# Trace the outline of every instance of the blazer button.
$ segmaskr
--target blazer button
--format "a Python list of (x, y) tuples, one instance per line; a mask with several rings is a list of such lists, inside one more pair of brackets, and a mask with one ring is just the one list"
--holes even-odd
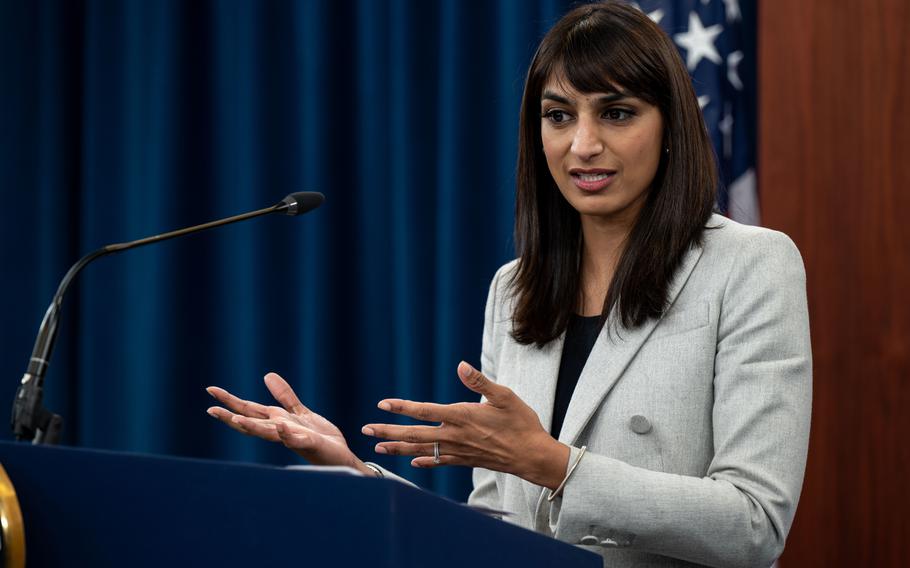
[(630, 421), (630, 427), (632, 431), (636, 433), (641, 435), (646, 434), (651, 431), (652, 425), (646, 417), (642, 415), (634, 415)]

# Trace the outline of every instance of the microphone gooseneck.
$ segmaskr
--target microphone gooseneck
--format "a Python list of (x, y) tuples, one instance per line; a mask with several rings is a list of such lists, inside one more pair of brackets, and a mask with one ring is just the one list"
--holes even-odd
[(23, 376), (14, 401), (11, 420), (12, 429), (17, 440), (30, 440), (36, 444), (57, 442), (62, 428), (62, 418), (46, 409), (42, 404), (44, 380), (56, 338), (59, 313), (65, 293), (71, 283), (83, 268), (99, 257), (209, 229), (273, 213), (283, 213), (289, 215), (299, 215), (317, 208), (325, 199), (323, 194), (315, 192), (297, 192), (289, 195), (273, 206), (219, 220), (132, 241), (107, 245), (84, 256), (69, 269), (61, 281), (41, 323), (31, 357), (26, 371)]

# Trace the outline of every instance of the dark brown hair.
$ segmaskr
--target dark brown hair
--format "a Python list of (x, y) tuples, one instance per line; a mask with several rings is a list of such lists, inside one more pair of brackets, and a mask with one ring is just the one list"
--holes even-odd
[(580, 217), (560, 193), (548, 169), (541, 141), (541, 95), (546, 82), (557, 74), (580, 93), (609, 92), (621, 90), (659, 108), (664, 123), (663, 144), (670, 152), (661, 154), (661, 162), (638, 217), (626, 241), (602, 309), (602, 323), (613, 317), (629, 330), (666, 310), (669, 285), (687, 250), (701, 240), (704, 227), (714, 207), (717, 177), (713, 148), (687, 71), (671, 39), (641, 11), (617, 0), (574, 8), (546, 34), (532, 61), (525, 85), (520, 119), (515, 236), (519, 264), (512, 281), (516, 301), (513, 316), (513, 336), (519, 343), (542, 347), (563, 333), (578, 302), (580, 278), (579, 263), (582, 244)]

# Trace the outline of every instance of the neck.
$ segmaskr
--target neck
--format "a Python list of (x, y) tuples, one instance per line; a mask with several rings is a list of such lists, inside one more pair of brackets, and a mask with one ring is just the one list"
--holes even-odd
[(580, 271), (580, 300), (579, 313), (586, 316), (600, 314), (617, 265), (625, 247), (632, 226), (631, 222), (618, 222), (597, 217), (581, 216), (583, 242)]

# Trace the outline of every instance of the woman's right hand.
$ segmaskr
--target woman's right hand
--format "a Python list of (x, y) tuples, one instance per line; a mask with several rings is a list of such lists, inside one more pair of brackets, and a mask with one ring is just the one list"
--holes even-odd
[(342, 433), (335, 425), (303, 405), (288, 383), (276, 373), (268, 373), (264, 378), (265, 384), (274, 398), (281, 406), (269, 406), (241, 399), (221, 388), (213, 386), (206, 388), (207, 392), (225, 406), (211, 406), (206, 412), (237, 431), (271, 441), (281, 443), (312, 463), (318, 465), (340, 465), (349, 466), (369, 476), (376, 476), (376, 472), (365, 465), (349, 448)]

